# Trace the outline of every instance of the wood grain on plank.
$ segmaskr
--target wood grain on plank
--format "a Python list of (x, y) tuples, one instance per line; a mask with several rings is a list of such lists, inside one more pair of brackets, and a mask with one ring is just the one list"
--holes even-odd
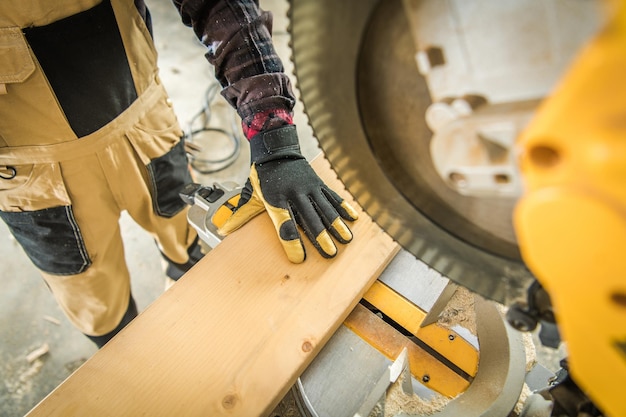
[(322, 179), (351, 202), (360, 212), (360, 219), (350, 225), (355, 238), (349, 245), (339, 245), (339, 253), (335, 259), (324, 259), (307, 243), (307, 261), (296, 266), (287, 260), (268, 217), (262, 214), (225, 239), (178, 282), (145, 310), (109, 343), (91, 358), (29, 413), (28, 417), (81, 415), (93, 417), (102, 416), (264, 416), (272, 410), (346, 317), (398, 250), (398, 246), (359, 209), (324, 159), (318, 157), (312, 164)]

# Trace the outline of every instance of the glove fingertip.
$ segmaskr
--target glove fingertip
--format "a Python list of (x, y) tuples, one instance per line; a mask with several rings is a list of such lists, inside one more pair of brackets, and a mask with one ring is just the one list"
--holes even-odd
[(324, 257), (331, 258), (337, 255), (337, 248), (334, 243), (328, 232), (324, 229), (316, 238), (316, 247)]
[(339, 217), (331, 224), (332, 228), (335, 233), (337, 239), (342, 243), (349, 243), (353, 239), (353, 235), (351, 231), (345, 223)]
[(304, 248), (300, 239), (288, 240), (282, 240), (281, 238), (281, 243), (289, 261), (296, 264), (302, 263), (306, 258), (306, 253)]
[(349, 217), (346, 219), (349, 220), (354, 221), (358, 219), (358, 213), (349, 203), (344, 200), (344, 201), (341, 202), (341, 206)]
[(322, 187), (322, 191), (326, 196), (327, 198), (335, 208), (342, 218), (348, 220), (353, 221), (357, 220), (359, 216), (357, 210), (350, 205), (347, 201), (334, 191), (327, 186)]

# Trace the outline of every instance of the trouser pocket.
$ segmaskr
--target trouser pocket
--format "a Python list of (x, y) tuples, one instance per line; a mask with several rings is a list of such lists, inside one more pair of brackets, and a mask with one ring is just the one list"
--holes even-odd
[(0, 177), (0, 216), (33, 263), (44, 272), (56, 275), (71, 275), (84, 272), (91, 263), (78, 225), (74, 217), (70, 200), (61, 175), (59, 165), (55, 163), (49, 164), (32, 164), (10, 166), (16, 173), (9, 179)]
[(182, 137), (182, 132), (175, 115), (164, 96), (157, 103), (137, 124), (134, 128), (127, 132), (127, 136), (135, 152), (139, 158), (146, 166), (150, 184), (154, 212), (163, 217), (172, 217), (185, 208), (185, 203), (179, 198), (179, 191), (192, 180)]
[(184, 185), (193, 182), (188, 167), (188, 161), (182, 139), (169, 152), (162, 156), (152, 160), (147, 166), (152, 185), (153, 201), (153, 207), (156, 213), (164, 217), (172, 217), (184, 208), (185, 204), (179, 196), (179, 192)]
[(41, 210), (18, 212), (8, 212), (0, 211), (0, 215), (35, 266), (45, 272), (56, 275), (72, 275), (84, 272), (91, 263), (88, 255), (78, 226), (74, 218), (71, 206), (60, 206)]

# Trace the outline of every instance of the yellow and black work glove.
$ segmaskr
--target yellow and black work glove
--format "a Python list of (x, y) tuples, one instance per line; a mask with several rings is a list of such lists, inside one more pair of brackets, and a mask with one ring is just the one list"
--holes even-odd
[(322, 256), (329, 258), (336, 255), (337, 249), (331, 235), (342, 244), (352, 241), (352, 233), (342, 219), (353, 221), (357, 219), (358, 215), (355, 209), (336, 193), (323, 183), (300, 152), (295, 125), (290, 125), (259, 133), (250, 140), (251, 160), (251, 168), (250, 175), (242, 192), (238, 206), (234, 213), (219, 230), (219, 234), (226, 235), (242, 226), (265, 209), (272, 220), (281, 243), (290, 261), (294, 263), (302, 263), (307, 256), (296, 224), (300, 226), (306, 235)]

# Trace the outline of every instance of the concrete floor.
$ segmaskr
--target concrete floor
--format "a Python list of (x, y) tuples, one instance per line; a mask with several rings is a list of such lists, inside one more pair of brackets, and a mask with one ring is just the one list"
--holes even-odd
[[(73, 328), (61, 312), (37, 271), (8, 231), (4, 223), (0, 221), (0, 242), (2, 289), (0, 293), (0, 411), (0, 417), (17, 417), (25, 414), (96, 351), (95, 345)], [(206, 89), (214, 80), (211, 67), (204, 57), (204, 48), (196, 39), (191, 29), (184, 26), (170, 0), (146, 0), (153, 17), (155, 41), (158, 49), (162, 80), (168, 90), (181, 123), (186, 127), (202, 107)], [(158, 251), (151, 237), (124, 214), (121, 221), (128, 264), (132, 278), (132, 290), (140, 310), (144, 309), (163, 292), (165, 280)], [(291, 69), (287, 44), (286, 19), (287, 4), (285, 0), (261, 0), (261, 7), (275, 14), (274, 32), (275, 44), (289, 74)], [(248, 144), (244, 141), (239, 155), (230, 167), (211, 175), (197, 175), (197, 181), (204, 183), (234, 181), (241, 184), (247, 177), (249, 166)], [(296, 121), (304, 153), (309, 159), (318, 154), (319, 150), (299, 104), (296, 108)], [(230, 109), (218, 93), (215, 100), (211, 125), (219, 125), (231, 120)], [(31, 363), (26, 360), (27, 354), (47, 344), (49, 352)], [(222, 140), (224, 148), (230, 149), (231, 143)], [(224, 150), (215, 149), (218, 158)]]

